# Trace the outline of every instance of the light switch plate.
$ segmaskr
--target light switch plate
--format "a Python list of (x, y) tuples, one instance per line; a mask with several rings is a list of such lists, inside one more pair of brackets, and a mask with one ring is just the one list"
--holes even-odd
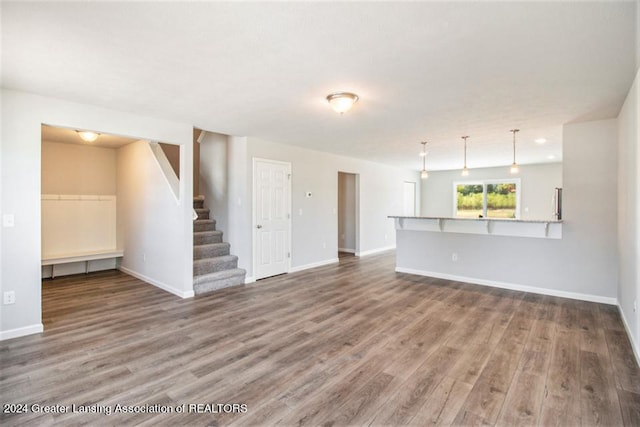
[(3, 227), (14, 227), (15, 223), (15, 219), (13, 214), (3, 214), (2, 217), (2, 223)]

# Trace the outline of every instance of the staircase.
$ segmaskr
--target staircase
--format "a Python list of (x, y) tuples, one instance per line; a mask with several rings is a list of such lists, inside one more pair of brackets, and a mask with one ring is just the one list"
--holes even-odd
[(194, 198), (194, 209), (199, 217), (194, 222), (194, 258), (193, 267), (195, 295), (200, 295), (231, 286), (244, 284), (246, 271), (237, 267), (238, 257), (230, 254), (230, 244), (222, 241), (223, 233), (216, 230), (216, 221), (210, 218), (210, 210), (204, 206), (204, 198), (200, 196)]

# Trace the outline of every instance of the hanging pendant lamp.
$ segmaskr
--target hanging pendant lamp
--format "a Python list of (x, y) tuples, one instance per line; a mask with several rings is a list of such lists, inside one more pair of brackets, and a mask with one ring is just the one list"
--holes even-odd
[(513, 129), (509, 131), (513, 133), (513, 162), (510, 168), (510, 172), (511, 174), (515, 174), (519, 173), (519, 167), (517, 163), (516, 162), (516, 133), (519, 132), (519, 129)]
[(420, 154), (422, 158), (422, 164), (421, 179), (427, 179), (429, 175), (426, 169), (426, 155), (427, 157), (426, 147), (427, 141), (421, 142), (422, 146), (423, 144), (423, 149), (421, 153)]
[(464, 136), (460, 137), (464, 140), (464, 166), (461, 173), (461, 176), (465, 177), (469, 175), (469, 170), (467, 166), (467, 138), (469, 138), (469, 136)]

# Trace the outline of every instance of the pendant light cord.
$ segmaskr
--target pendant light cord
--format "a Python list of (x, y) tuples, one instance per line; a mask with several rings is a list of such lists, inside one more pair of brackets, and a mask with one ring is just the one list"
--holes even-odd
[(516, 164), (516, 133), (519, 132), (519, 129), (512, 129), (511, 131), (513, 134), (513, 164)]
[(467, 138), (470, 136), (463, 136), (462, 138), (464, 141), (464, 169), (467, 169)]

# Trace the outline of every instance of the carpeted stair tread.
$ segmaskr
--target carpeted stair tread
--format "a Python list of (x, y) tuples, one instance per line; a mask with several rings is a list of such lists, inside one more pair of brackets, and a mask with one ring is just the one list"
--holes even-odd
[(200, 196), (196, 196), (198, 197), (194, 197), (193, 202), (193, 207), (196, 208), (204, 208), (204, 197)]
[(196, 295), (201, 295), (220, 289), (232, 286), (244, 284), (246, 271), (243, 269), (237, 269), (226, 270), (205, 275), (194, 277), (194, 291)]
[(209, 231), (215, 231), (216, 229), (216, 220), (212, 219), (199, 219), (194, 221), (194, 232)]
[(194, 261), (196, 260), (222, 256), (230, 254), (230, 244), (226, 242), (219, 243), (215, 243), (194, 246)]
[(198, 219), (209, 219), (210, 211), (209, 209), (205, 208), (196, 208), (195, 210), (198, 217)]
[(221, 271), (226, 270), (231, 270), (237, 268), (238, 257), (234, 255), (224, 255), (224, 256), (195, 260), (193, 264), (193, 272), (194, 276), (199, 276)]
[(212, 231), (194, 232), (193, 237), (194, 245), (202, 245), (216, 243), (222, 243), (223, 234), (221, 231), (217, 231)]
[(193, 259), (194, 291), (196, 295), (201, 295), (228, 287), (244, 284), (246, 271), (238, 268), (238, 257), (230, 254), (230, 244), (223, 241), (223, 232), (216, 230), (216, 220), (210, 217), (211, 213), (205, 205), (203, 196), (196, 196), (193, 200), (193, 206), (197, 216), (193, 226), (193, 240), (194, 244)]

